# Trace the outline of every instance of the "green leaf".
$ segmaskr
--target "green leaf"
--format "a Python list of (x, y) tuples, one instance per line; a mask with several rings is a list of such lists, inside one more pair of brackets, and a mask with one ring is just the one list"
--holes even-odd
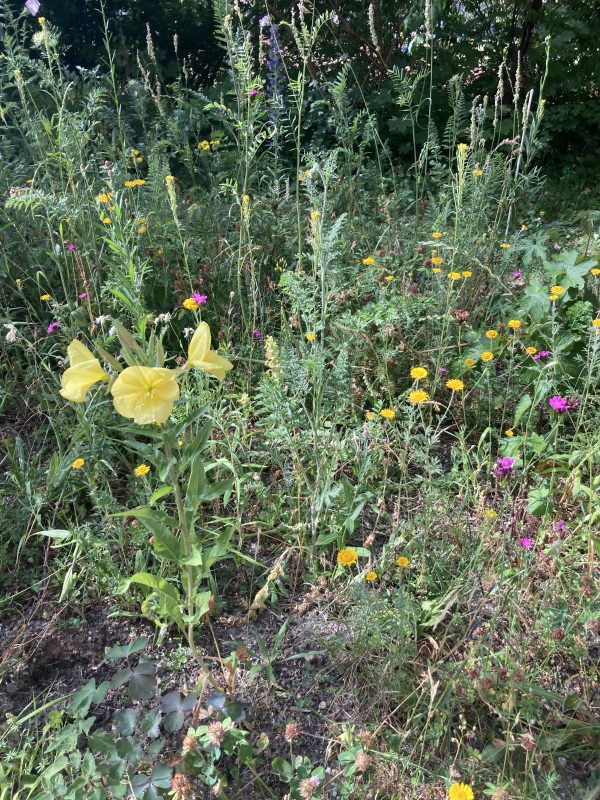
[(552, 283), (558, 282), (565, 290), (572, 288), (583, 289), (586, 275), (596, 264), (595, 259), (587, 259), (579, 254), (576, 250), (569, 250), (561, 253), (553, 257), (546, 265), (546, 271)]
[(526, 287), (520, 302), (522, 310), (531, 317), (534, 322), (541, 322), (546, 316), (550, 308), (550, 302), (548, 296), (548, 289), (538, 278), (534, 278)]
[(211, 501), (216, 499), (228, 491), (231, 490), (235, 482), (235, 477), (221, 480), (209, 485), (206, 489), (201, 499), (206, 502)]
[(135, 730), (136, 724), (136, 711), (131, 708), (127, 709), (123, 709), (119, 711), (115, 718), (115, 724), (118, 731), (124, 736), (131, 736)]
[(163, 485), (154, 491), (149, 500), (149, 504), (152, 505), (164, 497), (174, 492), (173, 486), (169, 485)]
[(521, 399), (517, 405), (515, 410), (514, 421), (515, 428), (518, 425), (521, 419), (527, 410), (531, 407), (532, 403), (532, 399), (529, 394), (525, 394)]
[(527, 513), (537, 516), (543, 516), (551, 511), (552, 505), (551, 501), (549, 500), (550, 492), (548, 488), (544, 486), (529, 491), (528, 498)]
[(137, 638), (132, 642), (126, 645), (115, 645), (106, 653), (105, 658), (106, 660), (111, 661), (127, 658), (131, 655), (141, 651), (147, 647), (149, 643), (148, 637), (144, 636)]
[(183, 620), (180, 608), (181, 600), (178, 590), (164, 579), (149, 573), (137, 573), (124, 582), (123, 586), (119, 588), (119, 593), (126, 593), (129, 589), (131, 584), (138, 584), (151, 588), (155, 594), (159, 597), (166, 613), (178, 626), (182, 631), (184, 628)]
[(133, 670), (129, 684), (128, 693), (131, 698), (137, 700), (145, 700), (152, 699), (155, 695), (157, 686), (156, 671), (156, 666), (153, 662), (141, 661)]

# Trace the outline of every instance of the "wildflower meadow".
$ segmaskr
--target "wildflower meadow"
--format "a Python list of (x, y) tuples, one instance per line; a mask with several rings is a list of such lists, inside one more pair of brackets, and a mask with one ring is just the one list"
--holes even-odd
[(600, 540), (600, 59), (593, 9), (579, 0), (488, 3), (420, 0), (415, 3), (235, 0), (80, 0), (0, 0), (0, 800), (237, 800), (598, 800), (600, 796), (600, 607), (598, 589)]

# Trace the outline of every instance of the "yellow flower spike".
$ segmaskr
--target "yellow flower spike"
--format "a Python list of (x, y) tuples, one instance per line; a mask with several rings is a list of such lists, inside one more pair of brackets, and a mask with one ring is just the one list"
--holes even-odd
[(188, 359), (185, 366), (186, 371), (191, 368), (199, 369), (215, 376), (220, 380), (224, 380), (226, 372), (234, 367), (228, 359), (220, 355), (215, 351), (210, 349), (211, 341), (211, 335), (209, 325), (205, 322), (201, 322), (197, 328), (190, 342), (188, 350)]
[(84, 402), (88, 391), (94, 384), (100, 381), (106, 381), (110, 378), (99, 362), (88, 349), (79, 340), (75, 340), (70, 343), (67, 350), (71, 366), (62, 374), (60, 395), (64, 398), (73, 402)]
[(179, 397), (179, 387), (175, 378), (176, 374), (173, 370), (155, 367), (135, 366), (127, 368), (120, 373), (111, 389), (113, 397), (115, 409), (121, 416), (132, 419), (137, 424), (162, 423), (166, 422), (172, 411), (174, 403)]

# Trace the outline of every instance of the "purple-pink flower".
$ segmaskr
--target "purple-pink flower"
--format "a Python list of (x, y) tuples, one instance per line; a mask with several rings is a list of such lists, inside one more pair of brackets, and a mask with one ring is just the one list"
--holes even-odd
[(495, 466), (495, 473), (497, 477), (502, 477), (506, 475), (511, 475), (513, 471), (515, 460), (511, 458), (507, 457), (498, 458)]
[(556, 395), (550, 398), (549, 403), (550, 407), (555, 411), (560, 414), (565, 412), (568, 410), (569, 406), (567, 398)]
[(532, 547), (533, 543), (531, 538), (527, 537), (522, 537), (520, 540), (522, 547), (526, 549), (530, 549)]
[(555, 527), (555, 531), (560, 533), (566, 530), (566, 523), (565, 521), (561, 519), (556, 523)]
[(253, 332), (253, 338), (258, 339), (260, 339), (262, 335), (260, 330), (259, 329), (255, 329)]
[(67, 250), (72, 252), (73, 251), (76, 249), (75, 246), (75, 244), (71, 243), (70, 242), (67, 246)]
[(532, 356), (534, 360), (538, 360), (547, 358), (551, 355), (551, 351), (540, 351)]
[(78, 296), (79, 299), (84, 299), (88, 297), (88, 294), (85, 292), (81, 293)]
[(49, 324), (49, 325), (47, 329), (47, 333), (49, 334), (53, 333), (56, 328), (60, 326), (60, 322), (58, 321), (54, 321)]
[(198, 292), (194, 292), (191, 296), (194, 301), (200, 305), (205, 304), (207, 301), (208, 296), (206, 295), (202, 295)]
[(522, 276), (522, 271), (520, 270), (517, 270), (513, 271), (512, 275), (514, 279), (520, 279)]

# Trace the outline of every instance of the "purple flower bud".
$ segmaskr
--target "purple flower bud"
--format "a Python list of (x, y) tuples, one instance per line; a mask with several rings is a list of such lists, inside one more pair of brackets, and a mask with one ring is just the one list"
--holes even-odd
[(522, 537), (520, 540), (522, 547), (526, 549), (530, 549), (531, 548), (533, 543), (531, 538), (527, 537)]

